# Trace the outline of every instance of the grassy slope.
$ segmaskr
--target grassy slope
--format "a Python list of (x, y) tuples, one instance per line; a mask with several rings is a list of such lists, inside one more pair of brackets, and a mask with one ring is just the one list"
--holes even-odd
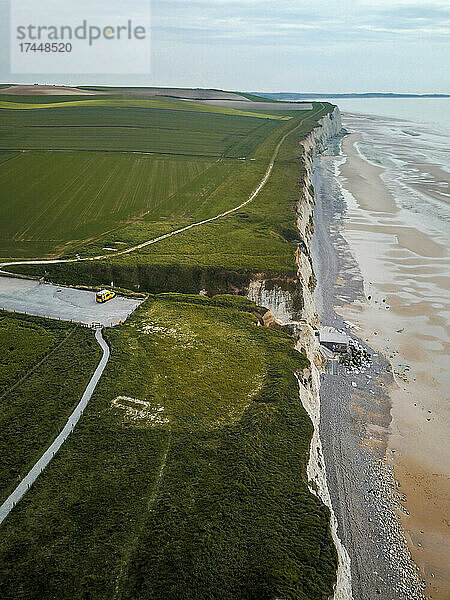
[(60, 342), (65, 328), (61, 328), (54, 331), (36, 322), (24, 319), (20, 316), (14, 317), (0, 311), (0, 346), (2, 350), (0, 357), (0, 397), (19, 379), (23, 376), (38, 362)]
[(3, 163), (9, 160), (18, 155), (18, 151), (0, 151), (0, 163)]
[(0, 502), (9, 495), (17, 483), (42, 454), (61, 430), (72, 410), (79, 401), (100, 357), (100, 351), (91, 331), (64, 323), (33, 317), (0, 313), (0, 345), (2, 352), (0, 360), (0, 456)]
[[(112, 348), (112, 358), (79, 425), (50, 466), (3, 525), (0, 543), (0, 594), (2, 598), (139, 599), (272, 599), (276, 597), (325, 600), (331, 594), (337, 562), (329, 533), (327, 509), (308, 491), (304, 477), (312, 425), (298, 399), (298, 387), (292, 372), (307, 364), (292, 348), (291, 337), (259, 326), (247, 312), (252, 304), (243, 299), (171, 296), (150, 298), (123, 327), (107, 331), (107, 339)], [(148, 402), (147, 406), (124, 399), (111, 403), (120, 395)]]

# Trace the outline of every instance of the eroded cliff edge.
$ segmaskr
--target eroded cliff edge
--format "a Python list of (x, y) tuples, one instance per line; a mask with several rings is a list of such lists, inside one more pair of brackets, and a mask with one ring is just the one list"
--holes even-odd
[(284, 324), (305, 319), (312, 325), (318, 324), (317, 312), (314, 305), (313, 295), (316, 282), (313, 267), (310, 248), (311, 238), (314, 231), (314, 191), (312, 179), (313, 162), (317, 155), (326, 149), (329, 140), (341, 132), (342, 126), (339, 109), (335, 107), (333, 111), (324, 116), (312, 130), (300, 143), (302, 150), (299, 168), (301, 175), (299, 182), (299, 196), (295, 204), (296, 224), (299, 239), (294, 240), (297, 246), (295, 253), (297, 269), (296, 278), (271, 276), (267, 277), (264, 273), (258, 274), (251, 279), (246, 295), (260, 306), (268, 307), (273, 315), (280, 323)]

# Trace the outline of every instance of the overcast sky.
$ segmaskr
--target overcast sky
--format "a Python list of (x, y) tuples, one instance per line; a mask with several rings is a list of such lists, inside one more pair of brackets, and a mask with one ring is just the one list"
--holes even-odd
[[(207, 87), (251, 91), (336, 92), (392, 91), (401, 92), (450, 92), (449, 36), (450, 30), (450, 0), (152, 0), (152, 67), (148, 76), (98, 77), (90, 75), (52, 76), (15, 76), (15, 81), (61, 83), (89, 83), (194, 87)], [(8, 48), (2, 47), (0, 65), (2, 80), (10, 80)], [(130, 6), (142, 4), (141, 0), (123, 2), (125, 18)], [(1, 11), (7, 11), (7, 1), (0, 0)]]

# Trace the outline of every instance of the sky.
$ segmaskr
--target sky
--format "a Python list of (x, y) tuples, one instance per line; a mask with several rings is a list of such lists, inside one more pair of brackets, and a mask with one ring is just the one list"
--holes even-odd
[[(9, 70), (9, 42), (2, 44), (0, 58), (0, 79), (9, 82), (27, 82), (79, 84), (177, 86), (182, 87), (208, 87), (242, 91), (331, 93), (381, 91), (386, 92), (450, 92), (450, 0), (243, 0), (151, 0), (151, 68), (146, 74), (94, 75), (85, 73), (52, 75), (10, 75)], [(123, 14), (150, 6), (148, 0), (129, 0), (122, 3)], [(0, 19), (0, 33), (3, 40), (8, 39), (8, 18)], [(8, 0), (0, 0), (0, 11), (7, 16)], [(102, 2), (103, 9), (111, 4)], [(137, 54), (132, 60), (140, 61)], [(49, 3), (56, 0), (40, 0)]]

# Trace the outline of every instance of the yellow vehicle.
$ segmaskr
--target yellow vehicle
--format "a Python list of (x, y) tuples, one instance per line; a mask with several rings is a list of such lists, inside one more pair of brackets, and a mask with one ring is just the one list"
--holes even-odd
[(115, 297), (116, 296), (115, 292), (108, 290), (102, 290), (96, 293), (96, 301), (99, 303), (103, 303)]

